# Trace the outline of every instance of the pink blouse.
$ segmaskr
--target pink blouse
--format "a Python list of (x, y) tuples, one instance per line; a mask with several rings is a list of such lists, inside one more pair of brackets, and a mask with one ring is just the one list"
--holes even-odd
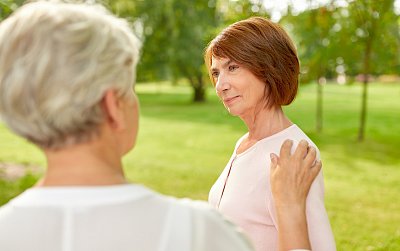
[[(294, 141), (293, 150), (299, 141), (303, 139), (307, 140), (312, 146), (317, 147), (298, 126), (293, 125), (276, 134), (261, 140), (244, 152), (236, 155), (236, 150), (245, 136), (238, 140), (233, 154), (225, 168), (211, 189), (209, 196), (209, 203), (234, 223), (241, 227), (253, 243), (257, 251), (271, 251), (278, 250), (278, 238), (277, 219), (269, 181), (270, 169), (270, 153), (279, 154), (280, 148), (285, 139), (290, 139)], [(313, 251), (332, 251), (336, 250), (334, 238), (324, 204), (324, 189), (323, 176), (321, 171), (312, 185), (307, 199), (306, 210), (308, 229), (311, 245)]]

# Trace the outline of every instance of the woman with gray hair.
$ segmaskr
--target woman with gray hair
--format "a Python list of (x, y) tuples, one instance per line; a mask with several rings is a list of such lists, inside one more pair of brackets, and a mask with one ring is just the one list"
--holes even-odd
[[(134, 147), (138, 131), (139, 105), (132, 87), (139, 53), (139, 43), (124, 20), (114, 17), (101, 6), (48, 2), (37, 2), (24, 5), (0, 25), (0, 114), (7, 127), (41, 148), (47, 160), (46, 173), (36, 187), (30, 189), (0, 208), (0, 250), (38, 250), (42, 251), (67, 250), (161, 250), (187, 251), (192, 250), (252, 250), (247, 240), (229, 223), (203, 203), (185, 202), (158, 194), (140, 185), (128, 184), (123, 172), (121, 158)], [(277, 194), (277, 200), (286, 205), (295, 205), (300, 201), (304, 201), (311, 183), (321, 166), (310, 168), (315, 156), (306, 152), (306, 145), (291, 156), (283, 147), (283, 155), (274, 159), (276, 174), (273, 178), (277, 187), (286, 186), (283, 173), (290, 167), (297, 167), (295, 172), (301, 184), (295, 187), (292, 183), (287, 188), (288, 194)], [(282, 227), (288, 230), (287, 239), (296, 234), (296, 240), (305, 237), (296, 231), (296, 225), (283, 221)], [(291, 210), (284, 218), (297, 217), (304, 218), (304, 212)]]

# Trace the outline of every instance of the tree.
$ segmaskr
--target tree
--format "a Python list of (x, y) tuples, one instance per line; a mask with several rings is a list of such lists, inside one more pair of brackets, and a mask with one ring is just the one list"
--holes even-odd
[[(396, 47), (391, 39), (385, 39), (390, 37), (393, 24), (396, 24), (397, 18), (394, 12), (394, 0), (383, 0), (379, 1), (367, 0), (361, 0), (350, 2), (348, 9), (351, 17), (347, 20), (347, 31), (349, 35), (348, 39), (352, 42), (352, 49), (346, 59), (352, 69), (362, 73), (363, 79), (362, 99), (359, 130), (358, 135), (358, 141), (363, 141), (365, 137), (365, 130), (367, 111), (368, 88), (369, 78), (371, 74), (379, 72), (380, 64), (384, 64), (388, 57), (398, 57), (398, 55), (389, 55), (383, 52), (389, 48)], [(372, 61), (377, 63), (371, 64)], [(398, 27), (393, 30), (398, 30)], [(399, 37), (397, 33), (397, 38)]]
[[(367, 95), (369, 76), (373, 74), (400, 74), (400, 60), (398, 56), (400, 49), (400, 35), (399, 16), (394, 13), (393, 6), (393, 0), (374, 1), (370, 0), (360, 0), (358, 1), (348, 1), (346, 6), (336, 6), (334, 1), (315, 9), (309, 9), (297, 16), (289, 16), (283, 19), (291, 29), (298, 44), (299, 54), (303, 69), (306, 74), (302, 74), (302, 79), (318, 79), (322, 77), (332, 77), (340, 73), (346, 73), (346, 75), (355, 76), (362, 72), (363, 79), (362, 100), (358, 141), (364, 140), (367, 109)], [(317, 113), (317, 130), (322, 128), (322, 94), (322, 86), (318, 84)], [(309, 1), (311, 7), (313, 1)]]
[(136, 16), (137, 25), (141, 27), (140, 33), (143, 42), (142, 55), (138, 68), (138, 80), (150, 80), (177, 79), (182, 78), (187, 79), (193, 89), (193, 101), (197, 102), (201, 102), (205, 100), (205, 73), (203, 64), (203, 51), (207, 43), (207, 36), (217, 23), (216, 4), (214, 0), (207, 1), (199, 0), (188, 1), (176, 0), (150, 1), (136, 1), (118, 0), (110, 2), (114, 11), (124, 17), (131, 17)]
[(321, 132), (323, 127), (323, 88), (325, 78), (329, 75), (335, 74), (337, 52), (336, 47), (336, 37), (339, 30), (336, 25), (336, 21), (334, 17), (336, 7), (331, 3), (328, 5), (312, 9), (313, 1), (309, 0), (310, 9), (296, 16), (289, 14), (281, 22), (290, 24), (290, 30), (293, 35), (298, 46), (298, 52), (302, 67), (301, 72), (301, 78), (305, 83), (313, 79), (315, 80), (317, 87), (316, 118), (316, 128), (317, 132)]
[(141, 57), (137, 67), (137, 81), (150, 81), (167, 79), (169, 75), (167, 49), (169, 46), (169, 18), (166, 11), (169, 7), (170, 1), (145, 1), (123, 0), (106, 0), (106, 5), (117, 15), (126, 19), (132, 24), (132, 28), (141, 40), (142, 42)]
[(183, 77), (187, 79), (193, 88), (193, 101), (197, 102), (201, 102), (205, 101), (205, 80), (203, 56), (204, 49), (207, 44), (207, 35), (211, 28), (216, 26), (217, 22), (216, 17), (216, 3), (212, 1), (197, 0), (187, 1), (173, 0), (172, 9), (173, 13), (172, 18), (172, 33), (170, 34), (171, 44), (169, 56), (170, 58), (170, 66), (175, 77)]

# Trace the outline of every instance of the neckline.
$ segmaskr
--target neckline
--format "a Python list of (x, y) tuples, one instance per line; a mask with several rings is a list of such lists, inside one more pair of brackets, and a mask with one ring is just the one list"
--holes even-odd
[(117, 185), (97, 186), (70, 186), (48, 187), (36, 187), (28, 189), (20, 195), (10, 201), (11, 204), (19, 206), (30, 205), (88, 205), (108, 203), (112, 203), (120, 201), (125, 201), (135, 199), (135, 200), (153, 193), (152, 191), (141, 185), (133, 184), (121, 184)]
[(235, 157), (239, 157), (244, 155), (249, 152), (255, 150), (258, 144), (265, 141), (271, 140), (282, 135), (286, 133), (294, 128), (298, 128), (296, 124), (293, 124), (288, 127), (276, 133), (261, 139), (256, 142), (251, 146), (247, 149), (241, 153), (238, 154), (237, 151), (241, 143), (244, 139), (247, 135), (248, 137), (249, 132), (248, 132), (244, 135), (242, 137), (236, 147), (234, 153), (235, 153)]

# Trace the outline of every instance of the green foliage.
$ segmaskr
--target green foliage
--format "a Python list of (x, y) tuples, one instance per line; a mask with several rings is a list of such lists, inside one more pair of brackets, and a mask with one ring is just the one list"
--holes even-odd
[(320, 79), (322, 77), (331, 77), (336, 76), (336, 59), (341, 54), (337, 47), (338, 45), (338, 31), (335, 27), (337, 20), (335, 20), (335, 15), (336, 8), (331, 5), (329, 6), (325, 6), (315, 9), (311, 9), (296, 16), (290, 14), (282, 20), (283, 25), (288, 27), (289, 32), (292, 34), (297, 45), (302, 67), (301, 72), (302, 82), (306, 83), (311, 81)]
[(235, 1), (218, 1), (218, 8), (221, 21), (220, 23), (225, 26), (229, 25), (233, 23), (256, 15), (259, 16), (269, 16), (265, 9), (263, 5), (263, 1), (259, 0), (255, 0), (251, 1), (247, 0), (237, 0)]
[(210, 28), (216, 25), (216, 9), (215, 4), (210, 1), (197, 0), (195, 1), (181, 1), (175, 0), (172, 5), (173, 13), (174, 11), (172, 25), (173, 27), (171, 36), (172, 51), (170, 55), (172, 72), (175, 79), (182, 77), (187, 78), (194, 89), (194, 101), (204, 101), (205, 89), (204, 71), (202, 69), (204, 64), (203, 59), (203, 51), (207, 44), (206, 38), (207, 32)]
[(8, 15), (12, 13), (12, 12), (17, 6), (16, 1), (10, 0), (0, 0), (0, 21), (7, 17)]
[(161, 1), (129, 1), (120, 0), (111, 2), (113, 10), (121, 16), (127, 18), (134, 19), (140, 28), (136, 32), (141, 38), (143, 42), (141, 57), (138, 65), (137, 74), (138, 81), (163, 80), (170, 78), (169, 65), (169, 56), (171, 45), (170, 41), (171, 27), (170, 21), (172, 14), (170, 13), (171, 7), (171, 0)]
[[(333, 0), (326, 5), (314, 9), (310, 9), (295, 15), (289, 13), (282, 21), (292, 34), (297, 45), (302, 65), (302, 78), (304, 82), (323, 77), (332, 78), (344, 73), (353, 76), (363, 73), (376, 75), (385, 74), (400, 74), (400, 58), (398, 54), (400, 50), (400, 35), (399, 16), (395, 14), (393, 0), (376, 1), (368, 0), (348, 1), (348, 7), (338, 7)], [(368, 70), (365, 69), (366, 59), (368, 63)], [(311, 5), (315, 1), (309, 1)]]
[[(313, 79), (317, 80), (322, 77), (333, 78), (339, 75), (355, 76), (361, 73), (365, 76), (385, 74), (399, 74), (400, 62), (398, 55), (400, 48), (400, 29), (398, 24), (399, 16), (394, 13), (394, 0), (373, 1), (371, 0), (347, 1), (348, 7), (338, 7), (333, 0), (326, 5), (315, 9), (310, 8), (302, 13), (294, 15), (288, 15), (283, 21), (293, 34), (298, 45), (299, 55), (302, 65), (302, 81), (307, 82)], [(365, 83), (362, 98), (359, 133), (358, 137), (361, 142), (364, 138), (367, 113), (367, 86), (368, 78), (364, 77)], [(322, 129), (322, 86), (319, 90), (317, 121), (317, 128)], [(315, 1), (309, 1), (311, 7)]]
[(398, 54), (400, 47), (400, 29), (398, 23), (399, 16), (394, 13), (394, 0), (384, 0), (380, 1), (364, 0), (350, 2), (347, 8), (339, 12), (341, 15), (341, 25), (343, 28), (343, 36), (341, 36), (340, 45), (346, 48), (346, 52), (343, 56), (347, 66), (347, 70), (350, 75), (355, 75), (360, 73), (367, 74), (391, 74), (395, 73), (400, 74), (400, 71), (396, 71), (396, 64), (398, 68), (399, 60)]
[[(142, 27), (142, 36), (144, 43), (141, 60), (138, 67), (138, 80), (171, 79), (175, 81), (181, 78), (186, 78), (193, 88), (194, 92), (193, 101), (204, 101), (205, 97), (205, 82), (203, 66), (203, 51), (208, 41), (206, 39), (210, 29), (216, 26), (216, 3), (212, 0), (208, 1), (198, 0), (192, 1), (170, 0), (163, 1), (136, 1), (136, 12), (132, 11), (128, 11), (122, 16), (131, 15), (138, 16), (138, 21)], [(113, 1), (113, 9), (116, 10), (119, 2), (123, 3), (126, 1)]]

